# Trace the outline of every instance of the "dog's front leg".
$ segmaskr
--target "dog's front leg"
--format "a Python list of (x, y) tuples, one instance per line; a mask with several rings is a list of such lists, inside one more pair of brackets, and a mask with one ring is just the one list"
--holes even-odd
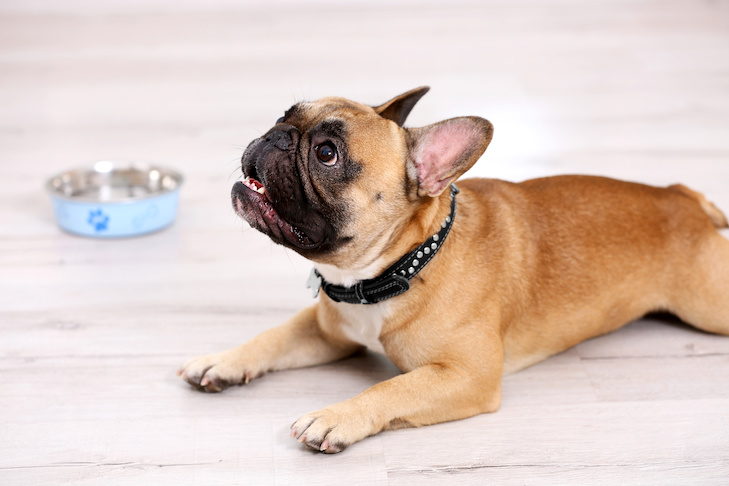
[(465, 418), (478, 414), (497, 410), (500, 404), (502, 365), (495, 361), (490, 370), (483, 362), (472, 366), (440, 364), (425, 365), (376, 385), (353, 398), (306, 415), (292, 425), (291, 436), (310, 447), (326, 453), (340, 452), (351, 444), (383, 430), (426, 425)]
[(358, 345), (339, 337), (324, 332), (320, 327), (317, 316), (317, 305), (301, 311), (283, 325), (266, 331), (244, 344), (235, 348), (214, 354), (199, 356), (187, 362), (178, 372), (180, 376), (196, 388), (209, 392), (218, 392), (230, 386), (248, 383), (252, 379), (256, 378), (269, 371), (297, 368), (330, 362), (348, 356), (358, 349)]

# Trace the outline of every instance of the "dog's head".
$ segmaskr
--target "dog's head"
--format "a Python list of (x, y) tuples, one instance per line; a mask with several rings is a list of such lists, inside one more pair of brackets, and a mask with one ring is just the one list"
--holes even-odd
[(300, 102), (291, 107), (266, 134), (250, 143), (242, 157), (243, 180), (233, 185), (232, 198), (235, 211), (252, 226), (267, 235), (275, 242), (293, 249), (311, 260), (341, 267), (357, 268), (368, 264), (395, 238), (399, 226), (406, 224), (419, 207), (440, 195), (455, 180), (478, 160), (492, 139), (493, 127), (487, 120), (476, 117), (454, 118), (421, 128), (402, 128), (403, 124), (414, 105), (430, 88), (422, 87), (403, 94), (379, 106), (371, 107), (341, 98), (326, 98), (313, 102)]

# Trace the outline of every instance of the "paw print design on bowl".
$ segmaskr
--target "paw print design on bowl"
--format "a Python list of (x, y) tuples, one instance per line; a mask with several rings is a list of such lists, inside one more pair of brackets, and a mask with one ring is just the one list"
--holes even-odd
[(96, 232), (100, 232), (108, 229), (109, 216), (104, 214), (102, 210), (98, 209), (89, 211), (89, 217), (87, 221), (93, 227)]

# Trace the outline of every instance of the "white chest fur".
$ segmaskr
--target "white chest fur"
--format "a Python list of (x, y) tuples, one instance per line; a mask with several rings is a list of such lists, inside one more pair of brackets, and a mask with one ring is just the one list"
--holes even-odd
[(385, 351), (379, 339), (383, 324), (389, 313), (390, 304), (386, 302), (382, 302), (377, 304), (365, 305), (341, 303), (337, 304), (337, 308), (343, 318), (342, 327), (342, 331), (347, 337), (353, 341), (363, 345), (372, 350), (385, 355)]

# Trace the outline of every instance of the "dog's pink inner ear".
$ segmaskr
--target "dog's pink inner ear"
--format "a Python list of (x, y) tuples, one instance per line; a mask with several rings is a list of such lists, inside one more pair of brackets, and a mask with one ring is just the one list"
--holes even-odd
[(485, 133), (482, 122), (487, 123), (490, 130), (490, 123), (482, 119), (464, 118), (457, 118), (419, 129), (413, 152), (413, 159), (418, 179), (419, 195), (437, 196), (452, 182), (475, 163), (487, 146), (491, 138), (485, 139), (491, 133)]

